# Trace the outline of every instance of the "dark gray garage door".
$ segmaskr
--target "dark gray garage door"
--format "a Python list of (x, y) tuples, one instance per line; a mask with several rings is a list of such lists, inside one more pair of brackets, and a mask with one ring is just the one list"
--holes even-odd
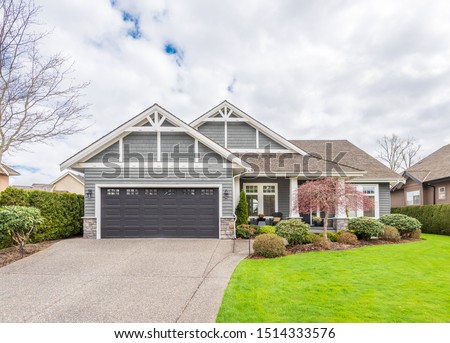
[(101, 238), (110, 238), (165, 237), (174, 237), (219, 238), (219, 190), (212, 188), (163, 188), (103, 188), (101, 203)]

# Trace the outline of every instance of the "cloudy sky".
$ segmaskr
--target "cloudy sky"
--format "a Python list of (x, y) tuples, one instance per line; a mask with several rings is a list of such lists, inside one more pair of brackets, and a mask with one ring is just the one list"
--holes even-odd
[(34, 0), (41, 6), (40, 21), (54, 32), (41, 46), (43, 54), (62, 52), (74, 62), (74, 76), (79, 82), (91, 81), (84, 100), (92, 105), (87, 112), (93, 117), (86, 122), (90, 127), (82, 133), (43, 145), (29, 146), (27, 152), (13, 152), (4, 159), (23, 174), (12, 181), (16, 184), (30, 184), (34, 182), (48, 182), (60, 175), (59, 164), (74, 153), (156, 102), (184, 120), (189, 122), (226, 99), (286, 137), (292, 139), (347, 139), (375, 156), (377, 149), (376, 140), (386, 134), (396, 133), (402, 136), (415, 136), (423, 147), (422, 156), (450, 142), (450, 4), (449, 0), (417, 1), (368, 0), (364, 1), (254, 0), (239, 1), (89, 0)]

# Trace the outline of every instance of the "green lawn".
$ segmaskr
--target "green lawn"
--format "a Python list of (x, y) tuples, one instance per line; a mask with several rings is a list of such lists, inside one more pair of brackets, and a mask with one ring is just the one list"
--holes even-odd
[(450, 236), (422, 234), (425, 240), (413, 243), (372, 246), (344, 251), (316, 252), (292, 255), (283, 258), (260, 260), (245, 260), (240, 263), (234, 272), (227, 289), (216, 322), (393, 322), (450, 322)]

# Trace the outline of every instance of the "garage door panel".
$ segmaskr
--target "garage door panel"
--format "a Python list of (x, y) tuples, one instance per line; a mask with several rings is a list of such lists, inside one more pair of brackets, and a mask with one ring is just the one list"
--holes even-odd
[(112, 189), (102, 189), (101, 222), (101, 236), (105, 238), (132, 237), (186, 237), (218, 238), (219, 214), (219, 193), (217, 189), (183, 188), (185, 189), (169, 188), (160, 189), (152, 188), (116, 188)]

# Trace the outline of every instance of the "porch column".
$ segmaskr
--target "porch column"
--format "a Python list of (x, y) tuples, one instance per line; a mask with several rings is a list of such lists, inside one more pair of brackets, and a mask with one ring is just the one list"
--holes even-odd
[(291, 177), (290, 180), (290, 196), (289, 194), (290, 200), (290, 210), (289, 217), (293, 218), (297, 218), (300, 217), (297, 204), (294, 197), (296, 193), (296, 191), (298, 187), (298, 178), (296, 177)]
[(345, 202), (345, 180), (343, 179), (339, 179), (339, 181), (338, 188), (339, 186), (338, 193), (340, 194), (340, 198), (336, 209), (336, 212), (333, 224), (334, 229), (339, 230), (347, 230), (348, 219), (347, 216)]

